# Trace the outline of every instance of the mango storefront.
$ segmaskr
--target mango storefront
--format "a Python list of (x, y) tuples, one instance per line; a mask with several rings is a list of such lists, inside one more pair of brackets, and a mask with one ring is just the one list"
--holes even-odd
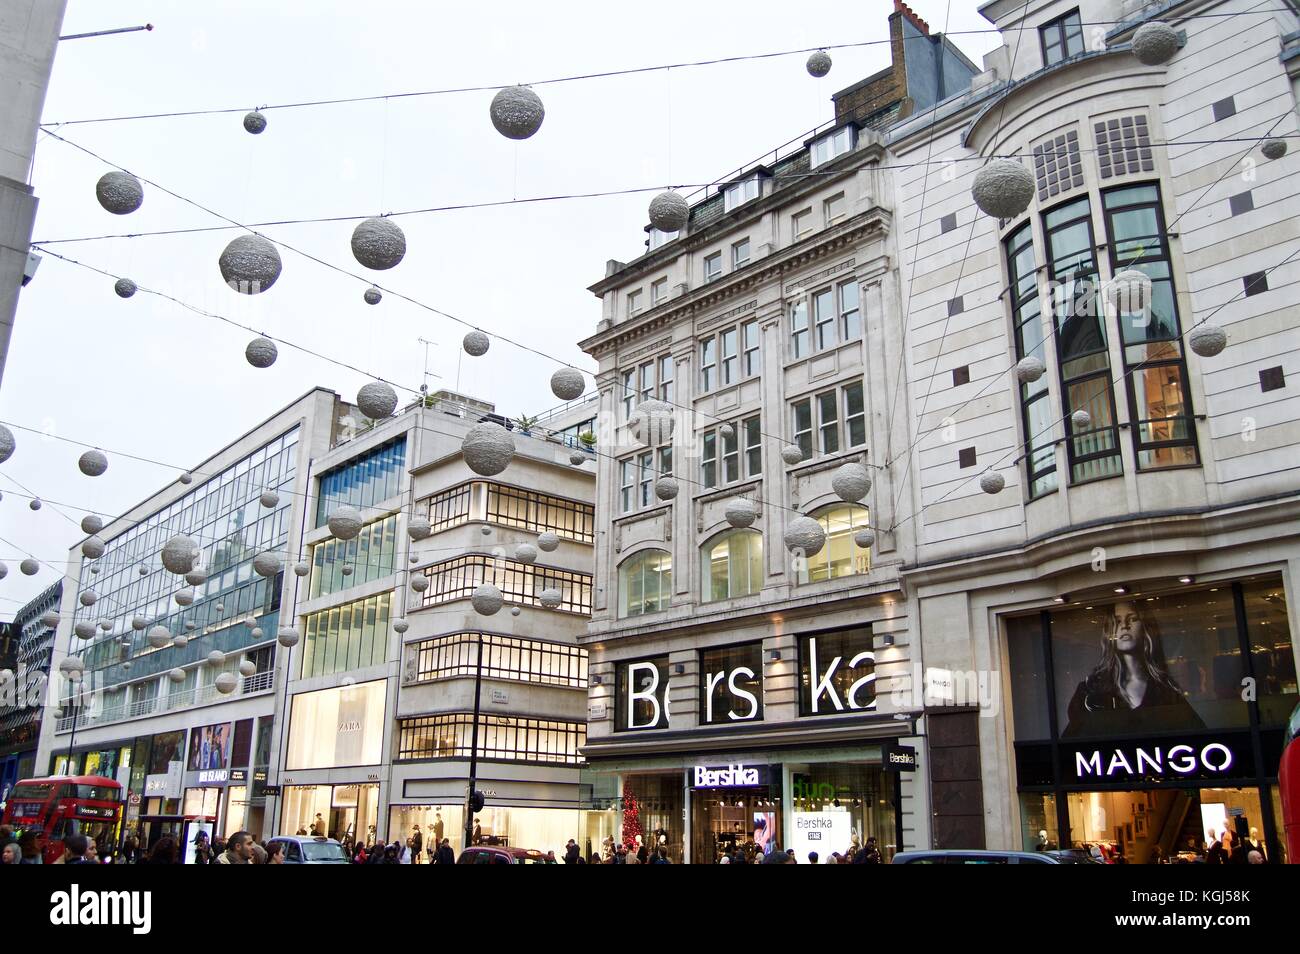
[(1298, 698), (1296, 668), (1281, 577), (1264, 575), (1206, 585), (1130, 586), (1115, 599), (1066, 601), (1059, 608), (1006, 619), (1021, 845), (1025, 849), (1080, 848), (1103, 860), (1139, 863), (1218, 861), (1215, 843), (1236, 843), (1240, 862), (1254, 849), (1267, 861), (1285, 861), (1279, 835), (1281, 812), (1276, 776), (1286, 721)]

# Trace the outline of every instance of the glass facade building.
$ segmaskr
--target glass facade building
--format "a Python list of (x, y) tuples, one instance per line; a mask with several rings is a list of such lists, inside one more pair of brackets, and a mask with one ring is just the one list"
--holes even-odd
[[(394, 572), (397, 549), (397, 515), (393, 514), (365, 525), (357, 537), (344, 541), (332, 538), (311, 547), (311, 561), (312, 568), (308, 598), (313, 599), (390, 575)], [(351, 567), (351, 574), (344, 574), (343, 567)]]
[(320, 476), (315, 526), (326, 524), (329, 515), (337, 508), (344, 505), (356, 508), (371, 507), (402, 492), (406, 463), (406, 443), (404, 435), (396, 440), (363, 454)]

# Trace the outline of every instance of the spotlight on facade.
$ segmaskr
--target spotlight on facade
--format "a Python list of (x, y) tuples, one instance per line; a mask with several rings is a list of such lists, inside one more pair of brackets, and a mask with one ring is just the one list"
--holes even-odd
[(779, 661), (781, 658), (781, 653), (779, 649), (772, 649), (769, 653), (769, 659), (772, 661)]
[(1061, 594), (1053, 598), (1053, 602), (1059, 604), (1065, 603), (1069, 601), (1069, 597), (1068, 594)]
[(1127, 594), (1129, 591), (1128, 587), (1123, 585), (1115, 586), (1113, 591), (1117, 594)]
[(1189, 575), (1179, 576), (1179, 582), (1183, 584), (1191, 584), (1195, 582), (1195, 578)]

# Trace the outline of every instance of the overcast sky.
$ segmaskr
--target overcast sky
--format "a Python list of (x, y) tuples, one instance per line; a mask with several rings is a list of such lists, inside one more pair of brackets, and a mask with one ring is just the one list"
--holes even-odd
[[(537, 87), (547, 113), (540, 133), (518, 144), (497, 135), (488, 118), (489, 92), (270, 111), (261, 137), (244, 133), (239, 114), (65, 126), (59, 134), (138, 174), (240, 222), (388, 212), (469, 202), (708, 182), (831, 118), (830, 94), (888, 65), (888, 45), (833, 51), (834, 67), (823, 80), (806, 75), (802, 55)], [(887, 38), (888, 2), (749, 3), (720, 18), (721, 6), (692, 3), (487, 3), (132, 0), (69, 0), (63, 34), (153, 22), (154, 31), (63, 42), (43, 110), (46, 123), (116, 115), (272, 104), (462, 86), (497, 85), (609, 70)], [(32, 513), (15, 480), (79, 520), (85, 509), (117, 514), (176, 478), (176, 470), (118, 458), (118, 450), (189, 468), (315, 385), (352, 397), (368, 378), (282, 347), (274, 367), (255, 371), (242, 357), (250, 335), (152, 296), (117, 299), (110, 280), (48, 257), (22, 295), (0, 396), (0, 420), (99, 445), (111, 454), (107, 475), (87, 479), (75, 467), (82, 447), (15, 429), (19, 449), (0, 472), (0, 556), (10, 569), (0, 588), (0, 620), (57, 578), (52, 569), (24, 578), (16, 565), (27, 554), (60, 566), (81, 531), (52, 504)], [(362, 301), (363, 284), (287, 251), (278, 284), (259, 297), (238, 296), (221, 284), (216, 262), (234, 232), (61, 244), (53, 249), (416, 389), (422, 381), (426, 337), (432, 340), (430, 389), (458, 386), (513, 416), (555, 405), (547, 383), (556, 364), (498, 341), (485, 358), (459, 360), (464, 328), (390, 296), (373, 308)], [(646, 194), (401, 217), (409, 248), (398, 268), (373, 274), (381, 284), (587, 369), (595, 366), (574, 344), (594, 332), (600, 304), (588, 291), (610, 257), (628, 261), (643, 253)], [(42, 240), (220, 224), (210, 216), (146, 186), (145, 205), (130, 217), (109, 215), (95, 202), (94, 183), (109, 167), (65, 144), (42, 135), (32, 179), (40, 204), (34, 238)], [(267, 227), (265, 233), (360, 274), (348, 245), (353, 223)], [(937, 32), (988, 29), (971, 0), (913, 0), (912, 6)], [(976, 64), (1000, 41), (986, 33), (954, 37)]]

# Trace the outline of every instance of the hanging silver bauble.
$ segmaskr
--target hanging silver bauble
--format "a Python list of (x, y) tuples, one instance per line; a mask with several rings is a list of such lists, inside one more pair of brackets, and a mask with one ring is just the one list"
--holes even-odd
[(277, 492), (268, 490), (262, 492), (259, 496), (259, 501), (262, 507), (267, 508), (273, 508), (277, 506), (280, 498)]
[(558, 548), (560, 541), (558, 535), (551, 531), (546, 531), (538, 535), (536, 545), (538, 549), (544, 552), (553, 552)]
[(40, 621), (44, 626), (52, 628), (57, 626), (61, 618), (59, 613), (54, 610), (49, 610), (40, 617)]
[(137, 568), (137, 572), (139, 576), (147, 576), (149, 572), (148, 568), (142, 565)]
[(121, 668), (125, 671), (130, 671), (132, 667), (132, 663), (128, 660), (121, 664)]
[(79, 459), (78, 466), (81, 472), (87, 476), (94, 477), (102, 475), (108, 469), (108, 459), (102, 451), (93, 448), (83, 453)]
[(43, 507), (42, 501), (38, 498), (33, 498), (29, 503), (29, 509), (33, 511), (38, 511)]
[(975, 176), (971, 192), (976, 204), (982, 212), (994, 218), (1007, 219), (1014, 218), (1025, 211), (1033, 199), (1035, 191), (1034, 174), (1022, 163), (1012, 159), (995, 158), (980, 168)]
[(4, 579), (8, 573), (8, 569), (7, 564), (0, 560), (0, 580)]
[(585, 379), (581, 372), (574, 368), (564, 367), (554, 372), (551, 378), (551, 389), (556, 397), (564, 401), (571, 401), (581, 397), (585, 389)]
[(498, 424), (490, 422), (481, 422), (470, 428), (462, 442), (462, 453), (466, 463), (472, 471), (482, 476), (493, 476), (505, 470), (513, 458), (515, 447), (511, 434)]
[(193, 586), (198, 586), (207, 581), (208, 575), (205, 569), (199, 568), (195, 568), (185, 574), (185, 578), (186, 582)]
[(582, 467), (589, 459), (587, 455), (579, 451), (574, 450), (569, 452), (569, 463), (575, 467)]
[(426, 575), (416, 575), (411, 578), (410, 583), (411, 589), (418, 593), (422, 593), (429, 589), (430, 581)]
[[(278, 356), (278, 350), (274, 341), (266, 337), (256, 337), (246, 347), (245, 356), (249, 364), (255, 368), (264, 369), (274, 364)], [(182, 483), (189, 483), (183, 477)]]
[(538, 559), (538, 548), (532, 544), (524, 542), (519, 544), (515, 547), (513, 557), (516, 562), (527, 564), (532, 564)]
[(256, 663), (248, 659), (244, 659), (239, 663), (238, 668), (240, 674), (245, 677), (250, 677), (256, 674), (257, 668)]
[(991, 495), (1001, 492), (1005, 486), (1005, 479), (1001, 473), (990, 470), (982, 474), (980, 478), (980, 486), (983, 491)]
[[(175, 636), (172, 640), (172, 645), (178, 649), (185, 649), (188, 645), (189, 637), (183, 634)], [(187, 624), (191, 626), (193, 624)]]
[(752, 525), (757, 517), (757, 507), (754, 501), (741, 497), (737, 497), (730, 500), (725, 507), (724, 516), (729, 525), (736, 528), (746, 528)]
[(351, 576), (353, 573), (353, 566), (345, 564), (341, 569), (341, 575), (345, 577)]
[(365, 267), (374, 270), (385, 270), (393, 268), (402, 261), (406, 251), (406, 241), (403, 231), (390, 218), (368, 218), (357, 224), (351, 237), (351, 249), (356, 260)]
[(297, 577), (306, 577), (310, 572), (310, 564), (301, 561), (294, 564), (293, 571)]
[(219, 603), (215, 604), (215, 611), (220, 614), (220, 613), (224, 613), (225, 608), (223, 603)]
[(655, 447), (671, 441), (675, 426), (674, 409), (670, 404), (656, 399), (648, 399), (641, 402), (628, 417), (628, 428), (634, 438), (647, 446)]
[(490, 347), (490, 338), (484, 333), (477, 330), (472, 330), (465, 335), (462, 342), (463, 349), (467, 354), (477, 357), (486, 354)]
[(1265, 158), (1272, 160), (1280, 159), (1285, 156), (1288, 150), (1288, 142), (1284, 139), (1270, 139), (1265, 141), (1261, 147), (1261, 151)]
[(329, 515), (327, 523), (332, 534), (339, 540), (351, 540), (358, 536), (362, 528), (364, 520), (359, 510), (348, 506), (340, 506)]
[(225, 656), (220, 650), (216, 650), (214, 649), (207, 654), (206, 659), (208, 663), (215, 665), (220, 665), (224, 662)]
[(372, 286), (363, 293), (363, 300), (370, 305), (377, 305), (382, 299), (382, 294), (377, 287)]
[(503, 607), (503, 596), (499, 588), (489, 583), (484, 583), (476, 587), (471, 596), (471, 603), (475, 610), (481, 615), (489, 616), (494, 615)]
[(1090, 413), (1086, 410), (1076, 410), (1071, 416), (1072, 431), (1077, 432), (1086, 431), (1090, 429), (1092, 421)]
[(869, 549), (873, 546), (876, 539), (876, 535), (875, 531), (869, 528), (864, 528), (854, 533), (854, 543), (860, 548), (865, 549)]
[(16, 441), (12, 431), (7, 427), (0, 424), (0, 463), (7, 461), (12, 455), (16, 446)]
[(40, 567), (38, 561), (32, 558), (26, 558), (20, 562), (19, 568), (22, 575), (33, 576), (39, 572)]
[(99, 566), (93, 564), (90, 568), (90, 572), (94, 575), (98, 575), (100, 571)]
[(80, 639), (87, 640), (94, 638), (97, 631), (95, 624), (88, 621), (82, 621), (76, 623), (73, 630), (74, 634)]
[(562, 592), (557, 588), (545, 588), (539, 596), (539, 601), (543, 607), (550, 609), (554, 609), (560, 606), (563, 599)]
[(265, 291), (272, 287), (281, 274), (282, 266), (281, 258), (275, 245), (262, 236), (249, 234), (236, 237), (224, 249), (219, 259), (219, 268), (224, 282), (239, 294), (254, 295)]
[(391, 386), (381, 381), (374, 381), (361, 387), (357, 395), (357, 406), (366, 417), (376, 420), (388, 418), (393, 412), (398, 402), (398, 396)]
[(141, 616), (133, 616), (131, 622), (132, 629), (138, 631), (142, 631), (147, 628), (148, 623), (147, 619)]
[(135, 282), (127, 278), (120, 278), (115, 282), (114, 289), (115, 293), (120, 297), (126, 299), (131, 298), (138, 290)]
[(182, 534), (176, 534), (165, 543), (161, 552), (161, 562), (168, 571), (180, 575), (190, 572), (193, 568), (193, 564), (199, 548), (197, 542), (192, 538)]
[(167, 676), (170, 681), (177, 684), (184, 682), (186, 679), (186, 672), (180, 667), (169, 669)]
[(132, 213), (140, 207), (143, 201), (143, 187), (137, 178), (123, 171), (116, 170), (105, 173), (96, 183), (96, 196), (101, 206), (112, 214), (121, 215)]
[(824, 51), (819, 50), (811, 54), (806, 62), (806, 68), (808, 73), (815, 78), (819, 78), (823, 77), (829, 73), (832, 64), (831, 57)]
[(83, 542), (81, 549), (84, 556), (89, 559), (97, 559), (104, 554), (106, 547), (104, 542), (99, 536), (92, 536)]
[(196, 623), (192, 621), (187, 621), (184, 625), (185, 630), (188, 632), (194, 632), (198, 628)]
[(849, 462), (838, 468), (832, 477), (831, 484), (833, 492), (843, 500), (847, 502), (854, 503), (861, 501), (871, 489), (872, 480), (866, 468), (860, 463)]
[(83, 662), (79, 657), (70, 655), (65, 657), (59, 664), (59, 671), (65, 675), (69, 675), (75, 672), (83, 672), (85, 667)]
[(500, 89), (494, 96), (490, 105), (490, 117), (493, 125), (500, 134), (512, 140), (528, 139), (538, 131), (544, 119), (545, 111), (540, 97), (530, 88), (523, 86), (512, 86)]
[(192, 605), (195, 599), (195, 591), (191, 588), (184, 588), (174, 593), (174, 599), (177, 605), (184, 607)]
[(1021, 384), (1036, 382), (1045, 372), (1045, 364), (1038, 356), (1030, 355), (1020, 359), (1014, 367), (1014, 372), (1017, 379)]
[(409, 558), (409, 561), (411, 564), (415, 564), (419, 562), (419, 554), (412, 553)]
[(823, 549), (825, 542), (825, 531), (819, 521), (807, 516), (797, 516), (788, 521), (784, 534), (784, 543), (789, 551), (808, 557), (814, 556)]
[(111, 620), (101, 620), (98, 624), (100, 630), (107, 633), (111, 631), (114, 625)]
[(92, 590), (86, 590), (79, 594), (79, 601), (82, 606), (88, 607), (94, 605), (98, 598), (97, 594)]
[(656, 479), (654, 486), (654, 491), (656, 496), (659, 500), (668, 501), (675, 499), (678, 496), (680, 488), (677, 480), (670, 476), (662, 476)]
[(193, 475), (188, 472), (184, 472), (178, 479), (181, 484), (188, 485), (192, 483), (193, 479)]
[(485, 525), (480, 528), (480, 533), (484, 536), (488, 536), (492, 534), (492, 529), (490, 525)]
[(1115, 312), (1129, 314), (1148, 311), (1152, 301), (1152, 283), (1150, 277), (1139, 269), (1131, 268), (1121, 270), (1113, 276), (1106, 288), (1107, 300)]
[(1210, 324), (1201, 324), (1192, 329), (1187, 338), (1188, 346), (1197, 354), (1203, 357), (1215, 357), (1223, 351), (1227, 343), (1226, 331), (1221, 327)]
[(787, 445), (781, 449), (781, 456), (784, 462), (788, 465), (795, 465), (800, 463), (805, 459), (802, 450), (796, 445)]
[(214, 681), (214, 685), (218, 692), (228, 695), (235, 690), (238, 682), (238, 678), (234, 673), (228, 672), (223, 672), (217, 676)]
[(407, 532), (409, 537), (412, 541), (416, 541), (424, 539), (430, 536), (432, 532), (432, 526), (428, 519), (423, 517), (413, 516), (407, 521)]
[(649, 203), (648, 213), (651, 225), (661, 232), (668, 233), (679, 232), (686, 226), (689, 216), (689, 205), (685, 197), (676, 191), (671, 189), (655, 195)]
[(259, 640), (263, 638), (265, 634), (263, 629), (260, 627), (254, 627), (250, 632), (250, 638), (253, 640)]
[(159, 626), (155, 626), (147, 633), (147, 641), (152, 648), (157, 649), (161, 649), (170, 643), (172, 636), (171, 632), (165, 627)]
[(513, 617), (518, 617), (521, 613), (521, 609), (517, 606), (513, 606), (510, 611)]
[(98, 534), (104, 525), (102, 519), (98, 516), (93, 514), (89, 514), (83, 518), (80, 525), (83, 532), (89, 535)]
[(284, 561), (284, 555), (275, 551), (265, 551), (256, 555), (253, 560), (253, 568), (255, 572), (264, 577), (269, 578), (274, 577), (282, 568)]
[(1178, 34), (1171, 26), (1161, 21), (1150, 21), (1140, 26), (1134, 34), (1131, 44), (1132, 53), (1143, 65), (1154, 66), (1166, 63), (1177, 53), (1179, 46)]
[(732, 424), (722, 424), (718, 429), (720, 436), (726, 439), (734, 438), (735, 430)]
[(283, 647), (290, 648), (298, 643), (300, 636), (296, 628), (290, 627), (281, 627), (278, 632), (277, 637), (277, 642)]
[(267, 126), (267, 120), (263, 113), (257, 110), (252, 110), (243, 117), (243, 128), (249, 133), (255, 135), (259, 135), (264, 132)]
[(393, 621), (393, 630), (400, 635), (406, 633), (409, 629), (409, 622), (404, 619), (397, 619)]

